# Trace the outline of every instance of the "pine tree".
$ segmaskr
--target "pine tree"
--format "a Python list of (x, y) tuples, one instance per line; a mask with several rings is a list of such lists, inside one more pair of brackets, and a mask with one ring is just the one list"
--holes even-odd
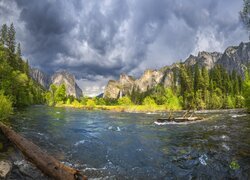
[(22, 54), (21, 51), (21, 47), (20, 43), (18, 43), (17, 50), (17, 52), (16, 53), (18, 58), (21, 58)]
[(15, 52), (16, 43), (15, 38), (15, 33), (16, 35), (15, 29), (13, 23), (12, 23), (9, 28), (8, 30), (7, 39), (7, 46), (11, 54), (14, 54)]
[(1, 30), (1, 35), (0, 42), (2, 45), (6, 45), (7, 40), (8, 28), (6, 24), (3, 24)]

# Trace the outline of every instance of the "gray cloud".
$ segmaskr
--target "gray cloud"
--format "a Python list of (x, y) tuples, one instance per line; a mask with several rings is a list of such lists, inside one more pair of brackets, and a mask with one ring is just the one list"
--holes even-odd
[(19, 0), (0, 0), (0, 23), (7, 23), (14, 22), (17, 29), (17, 39), (21, 42), (23, 51), (24, 57), (29, 59), (30, 64), (39, 68), (45, 71), (51, 73), (59, 69), (66, 69), (76, 74), (79, 79), (82, 78), (84, 82), (82, 86), (92, 85), (93, 81), (99, 82), (99, 88), (110, 78), (117, 78), (120, 73), (125, 72), (137, 76), (141, 74), (146, 68), (157, 68), (185, 58), (191, 53), (195, 54), (199, 51), (223, 51), (228, 45), (236, 45), (243, 41), (247, 41), (248, 37), (239, 19), (239, 12), (242, 7), (242, 1), (229, 0), (225, 2), (224, 0), (209, 0), (205, 1), (195, 0), (139, 0), (135, 1), (131, 0), (105, 0), (101, 1), (97, 0), (45, 0), (41, 1)]

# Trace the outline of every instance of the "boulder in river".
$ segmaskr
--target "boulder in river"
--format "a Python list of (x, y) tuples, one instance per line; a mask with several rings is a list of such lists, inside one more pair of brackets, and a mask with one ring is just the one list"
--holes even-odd
[(10, 161), (4, 160), (2, 161), (0, 161), (0, 177), (5, 179), (9, 172), (11, 171), (12, 167), (12, 163)]

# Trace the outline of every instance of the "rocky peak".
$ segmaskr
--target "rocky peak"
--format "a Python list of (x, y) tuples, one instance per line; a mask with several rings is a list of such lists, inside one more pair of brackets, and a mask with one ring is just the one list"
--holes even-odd
[(120, 75), (120, 77), (119, 82), (123, 85), (128, 84), (126, 83), (133, 84), (135, 80), (134, 79), (132, 76), (129, 76), (123, 73), (123, 74)]
[(234, 70), (238, 73), (244, 76), (244, 72), (246, 67), (250, 62), (250, 44), (249, 42), (247, 43), (240, 43), (240, 45), (238, 46), (232, 46), (227, 48), (220, 59), (219, 59), (217, 64), (219, 64), (221, 65), (229, 71), (231, 72)]
[(35, 68), (31, 69), (30, 70), (30, 75), (32, 78), (46, 89), (49, 89), (49, 87), (51, 84), (60, 85), (64, 83), (66, 87), (67, 92), (66, 90), (67, 95), (72, 95), (77, 98), (79, 98), (83, 95), (82, 92), (82, 91), (77, 84), (75, 78), (75, 76), (66, 71), (64, 71), (56, 72), (54, 75), (50, 76), (46, 74), (40, 70)]
[(66, 71), (59, 71), (61, 72), (56, 72), (51, 78), (52, 83), (58, 86), (62, 84), (65, 84), (66, 88), (66, 91), (67, 95), (71, 95), (77, 98), (80, 98), (82, 95), (82, 91), (77, 84), (75, 80), (75, 76), (71, 74)]
[(31, 68), (29, 72), (30, 72), (30, 76), (37, 82), (46, 89), (48, 89), (50, 84), (51, 84), (51, 81), (49, 76), (43, 72), (36, 68)]
[(206, 67), (208, 68), (206, 69), (210, 69), (214, 67), (214, 66), (221, 56), (221, 53), (215, 52), (209, 52), (201, 51), (203, 52), (199, 52), (197, 56), (191, 55), (186, 59), (185, 64), (188, 66), (195, 66), (193, 65), (197, 64), (201, 67), (205, 66)]
[(105, 89), (103, 97), (112, 99), (116, 99), (118, 98), (120, 94), (121, 86), (119, 82), (118, 81), (110, 80), (109, 81), (106, 87), (105, 88)]
[(144, 72), (144, 73), (139, 79), (135, 81), (136, 87), (138, 87), (141, 92), (144, 92), (160, 83), (162, 81), (164, 74), (163, 72), (155, 70), (151, 70), (149, 69)]
[[(119, 81), (110, 81), (105, 89), (104, 97), (111, 98), (118, 98), (121, 93), (125, 94), (131, 91), (133, 87), (137, 87), (139, 91), (144, 92), (153, 87), (161, 83), (165, 87), (169, 87), (173, 85), (174, 79), (174, 71), (179, 69), (179, 64), (181, 63), (177, 63), (170, 66), (166, 66), (158, 70), (149, 70), (151, 69), (146, 70), (140, 78), (135, 80), (131, 77), (127, 75), (122, 74)], [(218, 52), (204, 52), (206, 51), (199, 52), (197, 56), (191, 55), (183, 62), (187, 66), (193, 66), (197, 63), (199, 67), (205, 67), (208, 69), (212, 69), (215, 65), (219, 64), (223, 66), (226, 70), (230, 71), (237, 70), (235, 71), (243, 76), (246, 65), (250, 64), (250, 42), (248, 43), (242, 43), (238, 46), (232, 46), (227, 48), (223, 54)], [(175, 79), (176, 83), (178, 83)]]

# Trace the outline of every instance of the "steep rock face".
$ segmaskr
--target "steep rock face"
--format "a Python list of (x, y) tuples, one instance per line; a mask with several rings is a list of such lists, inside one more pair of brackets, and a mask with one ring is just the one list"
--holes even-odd
[(134, 78), (125, 74), (121, 74), (120, 77), (120, 79), (118, 81), (110, 80), (107, 85), (104, 91), (104, 97), (106, 98), (115, 99), (128, 94), (135, 88), (141, 92), (144, 92), (160, 83), (163, 80), (164, 74), (163, 72), (155, 70), (146, 70), (142, 76), (138, 79), (135, 80)]
[(220, 59), (218, 60), (217, 64), (220, 64), (230, 72), (234, 70), (240, 74), (243, 75), (246, 67), (250, 62), (250, 43), (240, 43), (240, 45), (238, 46), (232, 46), (227, 48)]
[(120, 77), (119, 81), (120, 87), (122, 91), (121, 90), (122, 95), (124, 95), (130, 93), (132, 89), (135, 84), (135, 81), (132, 76), (129, 76), (125, 74), (121, 74)]
[(37, 82), (46, 89), (48, 89), (50, 84), (51, 84), (51, 81), (49, 76), (38, 69), (34, 68), (33, 70), (31, 67), (30, 72), (30, 76)]
[(120, 93), (121, 87), (120, 83), (118, 81), (110, 80), (105, 88), (104, 94), (103, 97), (112, 99), (116, 99), (118, 98)]
[(212, 69), (220, 58), (221, 58), (222, 54), (217, 52), (213, 52), (211, 53), (203, 51), (198, 53), (198, 56), (195, 56), (191, 55), (186, 59), (185, 64), (188, 66), (194, 66), (197, 62), (199, 66), (199, 67), (203, 67), (204, 66), (208, 68), (206, 69)]
[(62, 84), (65, 84), (66, 88), (66, 91), (67, 95), (72, 95), (77, 98), (80, 98), (82, 95), (82, 91), (79, 87), (75, 81), (75, 79), (74, 75), (71, 74), (66, 71), (62, 71), (54, 74), (51, 78), (52, 85), (53, 84), (54, 84), (58, 86)]
[(155, 70), (146, 70), (142, 76), (138, 79), (135, 82), (136, 87), (138, 88), (140, 92), (144, 92), (160, 83), (162, 80), (164, 75), (163, 72)]
[(51, 77), (40, 70), (33, 68), (35, 69), (30, 69), (30, 76), (37, 82), (46, 89), (49, 89), (49, 87), (51, 84), (60, 85), (64, 83), (66, 87), (67, 92), (66, 90), (67, 95), (73, 95), (74, 97), (79, 98), (83, 96), (82, 90), (80, 89), (75, 80), (75, 76), (65, 71), (58, 72), (51, 76)]
[[(120, 97), (122, 91), (122, 95), (127, 95), (135, 86), (139, 91), (144, 92), (148, 90), (161, 83), (162, 83), (164, 87), (168, 87), (172, 86), (174, 82), (178, 84), (178, 80), (174, 80), (174, 72), (179, 69), (179, 62), (170, 66), (166, 66), (158, 70), (146, 70), (140, 78), (135, 80), (131, 77), (127, 75), (123, 74), (121, 75), (119, 80), (115, 81), (109, 82), (105, 89), (104, 96), (106, 98), (116, 98)], [(227, 71), (231, 72), (234, 70), (243, 76), (244, 75), (244, 71), (247, 65), (250, 64), (250, 42), (248, 43), (241, 43), (237, 46), (228, 47), (223, 54), (218, 52), (204, 52), (206, 51), (199, 52), (197, 56), (190, 55), (185, 61), (184, 64), (187, 66), (193, 66), (197, 63), (199, 67), (205, 67), (209, 70), (213, 68), (216, 64), (222, 65)]]

